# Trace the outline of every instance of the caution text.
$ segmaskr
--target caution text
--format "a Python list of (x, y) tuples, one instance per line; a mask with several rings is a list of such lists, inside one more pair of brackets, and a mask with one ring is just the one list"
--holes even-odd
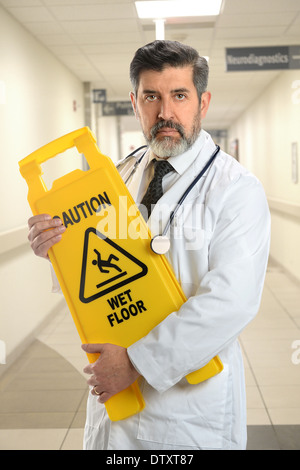
[(93, 215), (95, 213), (99, 213), (102, 208), (106, 208), (106, 205), (111, 205), (108, 195), (104, 192), (103, 194), (99, 194), (92, 197), (88, 200), (81, 202), (72, 208), (70, 208), (62, 212), (61, 216), (55, 214), (54, 218), (61, 218), (66, 228), (70, 225), (78, 224), (83, 219)]

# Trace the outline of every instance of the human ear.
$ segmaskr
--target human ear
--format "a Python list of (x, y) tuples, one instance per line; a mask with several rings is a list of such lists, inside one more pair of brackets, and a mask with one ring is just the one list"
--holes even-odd
[(130, 92), (130, 97), (132, 105), (136, 119), (139, 120), (138, 115), (136, 102), (136, 98), (134, 93), (132, 92)]
[(201, 98), (201, 118), (203, 118), (205, 117), (208, 110), (211, 98), (211, 93), (209, 92), (203, 92)]

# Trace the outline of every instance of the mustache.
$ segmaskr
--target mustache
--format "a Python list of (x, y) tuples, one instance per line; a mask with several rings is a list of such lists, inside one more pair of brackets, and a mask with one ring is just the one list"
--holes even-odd
[(172, 121), (168, 121), (162, 120), (155, 124), (151, 129), (150, 133), (152, 138), (155, 138), (159, 130), (160, 130), (163, 128), (171, 128), (177, 130), (181, 136), (182, 137), (184, 138), (185, 137), (184, 128), (179, 124)]

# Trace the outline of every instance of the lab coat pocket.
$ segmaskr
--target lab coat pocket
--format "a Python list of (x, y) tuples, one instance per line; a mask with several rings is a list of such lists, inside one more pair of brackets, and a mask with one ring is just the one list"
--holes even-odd
[(207, 240), (209, 233), (200, 227), (190, 226), (186, 224), (182, 227), (182, 235), (184, 240), (185, 246), (185, 250), (194, 252), (203, 250), (203, 249), (207, 244)]
[(228, 399), (228, 367), (225, 363), (223, 372), (200, 384), (194, 385), (189, 384), (184, 378), (174, 386), (163, 393), (159, 393), (146, 383), (143, 392), (146, 403), (146, 407), (139, 417), (138, 439), (185, 448), (192, 447), (199, 449), (222, 449), (226, 440), (226, 431), (228, 422), (226, 427), (226, 407)]
[(208, 271), (208, 251), (212, 233), (201, 228), (188, 225), (183, 225), (177, 235), (177, 239), (172, 244), (172, 249), (169, 254), (169, 258), (175, 274), (181, 285), (187, 297), (195, 294), (199, 286), (200, 281)]

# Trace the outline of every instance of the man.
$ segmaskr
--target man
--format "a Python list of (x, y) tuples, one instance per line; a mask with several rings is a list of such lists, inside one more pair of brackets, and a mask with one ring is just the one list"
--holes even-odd
[[(85, 368), (85, 372), (90, 375), (88, 382), (93, 388), (89, 396), (85, 434), (85, 449), (161, 449), (165, 450), (194, 449), (246, 449), (246, 409), (243, 364), (237, 337), (256, 314), (259, 306), (268, 256), (270, 223), (266, 199), (260, 183), (234, 159), (221, 151), (204, 175), (191, 191), (170, 227), (171, 246), (167, 256), (188, 299), (178, 312), (174, 312), (143, 338), (127, 349), (109, 344), (100, 345), (92, 344), (82, 346), (87, 353), (101, 353), (100, 358)], [(211, 137), (200, 127), (208, 109), (211, 95), (207, 90), (208, 65), (193, 48), (171, 41), (156, 41), (138, 50), (131, 64), (131, 79), (134, 90), (131, 94), (133, 107), (149, 146), (137, 174), (130, 176), (136, 159), (124, 159), (119, 173), (128, 180), (128, 187), (136, 201), (148, 207), (147, 192), (157, 165), (156, 160), (170, 162), (169, 172), (162, 178), (163, 194), (154, 206), (148, 221), (153, 235), (159, 233), (169, 220), (170, 212), (182, 194), (203, 168), (216, 149)], [(138, 379), (146, 404), (145, 409), (139, 414), (118, 422), (110, 422), (102, 403)], [(61, 236), (62, 226), (44, 232), (59, 222), (37, 215), (29, 220), (29, 239), (36, 254), (47, 257), (47, 251)], [(224, 367), (220, 374), (198, 385), (189, 385), (185, 378), (187, 374), (204, 366), (218, 353)]]

